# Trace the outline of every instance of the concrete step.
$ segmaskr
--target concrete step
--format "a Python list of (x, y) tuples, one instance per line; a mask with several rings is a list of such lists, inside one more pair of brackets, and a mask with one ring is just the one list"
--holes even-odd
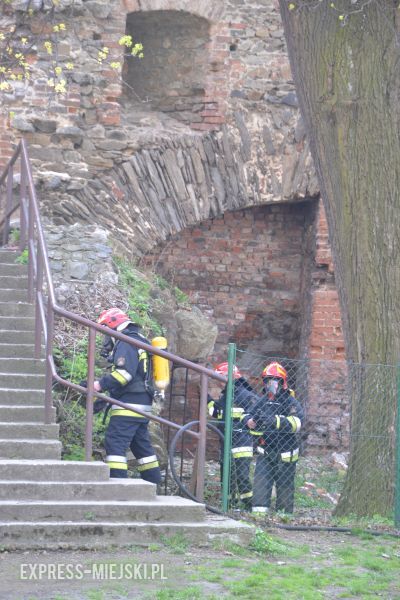
[(11, 357), (0, 357), (0, 373), (10, 373), (8, 372), (27, 374), (45, 374), (45, 361), (42, 359), (29, 358)]
[(10, 263), (14, 262), (16, 258), (20, 255), (20, 251), (18, 250), (12, 250), (0, 249), (0, 263)]
[(57, 460), (61, 459), (61, 453), (62, 447), (61, 443), (57, 440), (29, 439), (28, 438), (18, 440), (0, 439), (0, 458), (5, 459), (48, 459)]
[[(44, 405), (18, 405), (16, 406), (12, 405), (0, 404), (0, 421), (8, 423), (32, 422), (44, 423)], [(56, 416), (56, 409), (52, 406), (52, 422), (55, 422)]]
[(24, 289), (6, 289), (2, 288), (4, 289), (0, 289), (0, 302), (27, 302), (27, 291)]
[(43, 389), (39, 390), (25, 389), (11, 389), (2, 387), (4, 388), (0, 388), (0, 405), (34, 406), (39, 405), (40, 407), (44, 407), (45, 397), (45, 393)]
[(59, 432), (59, 425), (54, 423), (53, 424), (49, 424), (26, 422), (13, 423), (0, 421), (0, 439), (8, 439), (17, 440), (26, 438), (31, 439), (49, 439), (58, 440)]
[(22, 276), (27, 277), (28, 270), (28, 266), (25, 264), (21, 264), (17, 262), (10, 261), (4, 262), (0, 262), (0, 276)]
[(12, 389), (22, 389), (26, 388), (39, 390), (44, 388), (45, 384), (45, 374), (31, 374), (16, 372), (13, 368), (13, 372), (0, 372), (0, 387), (4, 387)]
[(95, 482), (104, 482), (109, 480), (109, 468), (104, 462), (94, 461), (90, 462), (78, 461), (42, 460), (8, 460), (0, 459), (0, 480), (20, 480), (42, 482), (85, 481), (88, 485)]
[[(35, 352), (35, 348), (34, 344), (7, 343), (0, 343), (0, 358), (32, 358)], [(16, 341), (19, 341), (15, 339), (18, 338), (19, 334), (12, 331), (12, 338)], [(0, 331), (0, 340), (3, 342), (3, 334), (4, 332)], [(31, 333), (30, 336), (33, 342), (33, 333)]]
[(28, 286), (28, 278), (25, 276), (9, 276), (11, 275), (1, 276), (0, 274), (0, 289), (23, 289), (27, 290)]
[(13, 303), (7, 302), (0, 302), (0, 316), (17, 317), (34, 317), (34, 307), (32, 304), (25, 302), (17, 302)]
[[(14, 333), (14, 341), (17, 339), (19, 343), (24, 343), (19, 334), (21, 332), (31, 331), (34, 332), (35, 320), (33, 316), (31, 317), (18, 316), (18, 318), (9, 315), (5, 316), (0, 315), (0, 331), (9, 331)], [(6, 342), (2, 335), (1, 341), (4, 343)]]
[(32, 346), (34, 343), (34, 329), (30, 328), (26, 330), (11, 330), (2, 328), (1, 325), (2, 318), (0, 316), (0, 339), (2, 343), (1, 345), (6, 346), (11, 345), (16, 343), (16, 347), (28, 345)]
[(48, 501), (112, 501), (117, 502), (134, 501), (145, 501), (156, 500), (156, 486), (140, 479), (130, 479), (122, 480), (110, 479), (106, 481), (52, 481), (42, 481), (38, 482), (11, 480), (0, 480), (0, 500), (21, 500), (38, 501), (44, 498)]
[(103, 549), (112, 546), (126, 547), (134, 545), (141, 546), (160, 541), (162, 536), (171, 537), (177, 534), (182, 534), (192, 545), (210, 545), (219, 539), (227, 540), (247, 546), (255, 533), (255, 527), (223, 517), (207, 515), (206, 519), (200, 523), (170, 522), (155, 523), (151, 522), (140, 522), (130, 523), (123, 519), (119, 522), (101, 521), (92, 524), (85, 521), (77, 522), (65, 521), (50, 523), (46, 521), (36, 522), (29, 521), (23, 522), (0, 522), (0, 543), (3, 548), (9, 550), (17, 549), (21, 550), (34, 549)]
[(142, 501), (85, 501), (81, 500), (71, 501), (60, 501), (0, 500), (0, 513), (2, 521), (40, 521), (55, 522), (64, 520), (94, 522), (106, 520), (110, 522), (124, 520), (128, 522), (150, 522), (155, 523), (165, 521), (169, 522), (173, 521), (178, 523), (191, 521), (200, 522), (204, 520), (205, 506), (180, 497), (158, 496), (152, 500)]

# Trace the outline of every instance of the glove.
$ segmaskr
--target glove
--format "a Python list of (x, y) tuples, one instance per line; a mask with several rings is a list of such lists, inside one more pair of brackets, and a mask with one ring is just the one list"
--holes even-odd
[(207, 403), (208, 413), (210, 417), (217, 418), (217, 417), (221, 411), (220, 412), (220, 407), (218, 401), (214, 401), (214, 400), (208, 393), (207, 399)]
[(107, 407), (109, 403), (107, 401), (100, 399), (96, 399), (93, 405), (93, 414), (97, 414), (101, 412)]
[(256, 429), (264, 431), (272, 431), (278, 429), (278, 421), (279, 417), (276, 415), (272, 415), (270, 416), (264, 416), (252, 417), (256, 422)]
[(280, 421), (279, 417), (276, 415), (269, 417), (263, 421), (263, 427), (264, 431), (268, 431), (275, 430), (279, 428), (278, 424), (278, 420)]
[[(109, 403), (107, 401), (100, 399), (95, 399), (93, 405), (93, 414), (96, 414), (102, 412), (106, 407)], [(82, 387), (87, 388), (87, 380), (83, 380), (78, 383)]]
[[(82, 387), (87, 388), (87, 380), (83, 380), (81, 381), (80, 381), (78, 385), (80, 385)], [(99, 392), (99, 393), (103, 391), (101, 390), (96, 390), (95, 388), (95, 391)]]

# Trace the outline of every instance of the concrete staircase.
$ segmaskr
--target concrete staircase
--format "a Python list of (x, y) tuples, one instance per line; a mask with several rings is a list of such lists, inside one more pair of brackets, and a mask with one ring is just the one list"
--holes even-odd
[(139, 479), (109, 480), (109, 468), (104, 463), (61, 461), (61, 444), (58, 438), (58, 426), (55, 422), (56, 414), (53, 408), (53, 423), (44, 425), (44, 360), (34, 359), (34, 307), (26, 303), (27, 267), (15, 263), (17, 252), (0, 250), (0, 549), (102, 548), (146, 544), (180, 532), (196, 544), (206, 544), (216, 538), (223, 536), (240, 543), (247, 543), (253, 534), (253, 528), (224, 517), (207, 515), (204, 505), (177, 497), (157, 496), (155, 486)]

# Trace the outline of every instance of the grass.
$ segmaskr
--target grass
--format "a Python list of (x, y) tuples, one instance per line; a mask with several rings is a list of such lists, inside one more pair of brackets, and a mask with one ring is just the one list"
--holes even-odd
[[(234, 556), (207, 563), (192, 570), (191, 577), (196, 583), (203, 582), (218, 584), (221, 588), (220, 598), (227, 594), (230, 599), (239, 598), (243, 600), (258, 600), (263, 597), (272, 600), (324, 600), (331, 597), (344, 598), (372, 598), (381, 597), (389, 599), (400, 597), (400, 554), (398, 542), (392, 539), (385, 539), (377, 545), (377, 540), (363, 540), (357, 537), (346, 543), (334, 545), (326, 551), (313, 554), (309, 545), (284, 541), (259, 529), (249, 548), (241, 550), (240, 557)], [(225, 553), (235, 551), (237, 547), (225, 543), (219, 550)], [(175, 598), (169, 590), (167, 598)]]
[(171, 536), (160, 536), (160, 540), (164, 545), (168, 549), (175, 554), (185, 554), (189, 546), (189, 542), (182, 533), (178, 533)]
[(269, 535), (265, 532), (259, 528), (256, 533), (250, 545), (250, 549), (258, 553), (263, 555), (276, 556), (287, 555), (290, 550), (287, 544), (283, 543), (278, 539)]
[(12, 246), (14, 246), (18, 244), (20, 240), (20, 230), (15, 228), (11, 228), (9, 232), (9, 238), (8, 243)]
[[(393, 600), (400, 597), (400, 548), (398, 539), (386, 538), (362, 539), (354, 535), (335, 533), (273, 533), (259, 529), (249, 547), (241, 546), (241, 554), (232, 554), (238, 546), (229, 542), (220, 543), (217, 549), (202, 549), (190, 544), (185, 536), (180, 535), (166, 536), (156, 544), (151, 544), (134, 556), (120, 552), (118, 556), (108, 553), (103, 556), (90, 555), (93, 562), (121, 564), (154, 562), (165, 564), (166, 581), (124, 579), (117, 581), (77, 581), (69, 597), (74, 597), (73, 591), (79, 590), (79, 596), (88, 600), (103, 600), (114, 598), (134, 597), (140, 600), (233, 600), (237, 598), (241, 600), (328, 600), (332, 598)], [(41, 596), (42, 600), (54, 599), (50, 591)], [(61, 600), (64, 591), (60, 589), (58, 593)]]
[(277, 565), (273, 563), (268, 563), (261, 561), (251, 567), (246, 576), (237, 581), (228, 581), (226, 585), (234, 597), (251, 600), (259, 598), (279, 599), (286, 598), (300, 598), (303, 600), (317, 600), (324, 597), (319, 590), (320, 582), (320, 578), (316, 578), (315, 574), (293, 565)]
[(387, 527), (392, 530), (393, 526), (393, 516), (388, 517), (376, 514), (370, 517), (360, 517), (353, 514), (341, 517), (332, 517), (333, 524), (340, 526), (353, 528), (353, 534), (367, 534), (368, 529)]
[(105, 591), (92, 589), (93, 590), (89, 590), (86, 592), (86, 596), (87, 600), (105, 600), (106, 596), (105, 595)]
[(137, 269), (133, 268), (124, 258), (118, 257), (114, 257), (114, 262), (117, 268), (119, 282), (126, 293), (129, 305), (128, 314), (133, 321), (139, 323), (143, 329), (144, 334), (148, 336), (159, 336), (165, 333), (160, 325), (152, 314), (157, 303), (156, 299), (160, 297), (160, 291), (167, 290), (179, 305), (189, 306), (189, 297), (177, 287), (172, 285), (162, 277), (158, 275), (146, 273), (146, 275)]
[(20, 264), (28, 264), (29, 257), (28, 253), (28, 249), (24, 249), (21, 253), (15, 260), (14, 262)]
[(248, 556), (249, 552), (248, 549), (227, 539), (215, 539), (212, 544), (213, 548), (215, 551), (236, 556)]
[[(326, 465), (322, 465), (317, 469), (312, 469), (311, 473), (308, 463), (304, 464), (299, 460), (299, 466), (296, 474), (295, 485), (296, 489), (295, 494), (295, 505), (297, 508), (326, 509), (332, 510), (334, 506), (330, 500), (321, 494), (321, 490), (330, 494), (337, 494), (341, 491), (345, 474), (334, 468), (330, 468)], [(306, 491), (301, 489), (307, 482), (314, 484), (316, 488), (310, 488)]]
[(160, 325), (152, 316), (152, 312), (154, 301), (153, 283), (148, 280), (140, 271), (133, 269), (129, 263), (124, 259), (120, 257), (115, 257), (114, 261), (118, 271), (118, 278), (121, 285), (126, 292), (129, 308), (127, 312), (130, 318), (141, 326), (145, 335), (162, 335), (163, 331)]
[(185, 589), (181, 590), (166, 589), (162, 590), (151, 596), (152, 599), (157, 600), (200, 600), (205, 597), (200, 587), (190, 586)]

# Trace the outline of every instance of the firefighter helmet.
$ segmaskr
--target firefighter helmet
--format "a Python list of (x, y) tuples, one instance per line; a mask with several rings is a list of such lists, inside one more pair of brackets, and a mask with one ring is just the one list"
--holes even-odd
[(131, 322), (129, 316), (120, 309), (115, 307), (102, 311), (97, 321), (98, 324), (104, 325), (112, 329), (117, 329), (121, 324)]
[[(215, 372), (219, 374), (227, 377), (228, 375), (228, 371), (229, 367), (228, 362), (224, 362), (215, 366)], [(233, 365), (233, 377), (234, 379), (238, 379), (242, 377), (242, 376), (239, 370), (236, 366), (237, 365)]]
[(280, 378), (283, 382), (283, 389), (288, 389), (287, 380), (288, 375), (285, 368), (277, 362), (272, 362), (265, 367), (262, 373), (262, 379), (264, 380), (268, 378)]

